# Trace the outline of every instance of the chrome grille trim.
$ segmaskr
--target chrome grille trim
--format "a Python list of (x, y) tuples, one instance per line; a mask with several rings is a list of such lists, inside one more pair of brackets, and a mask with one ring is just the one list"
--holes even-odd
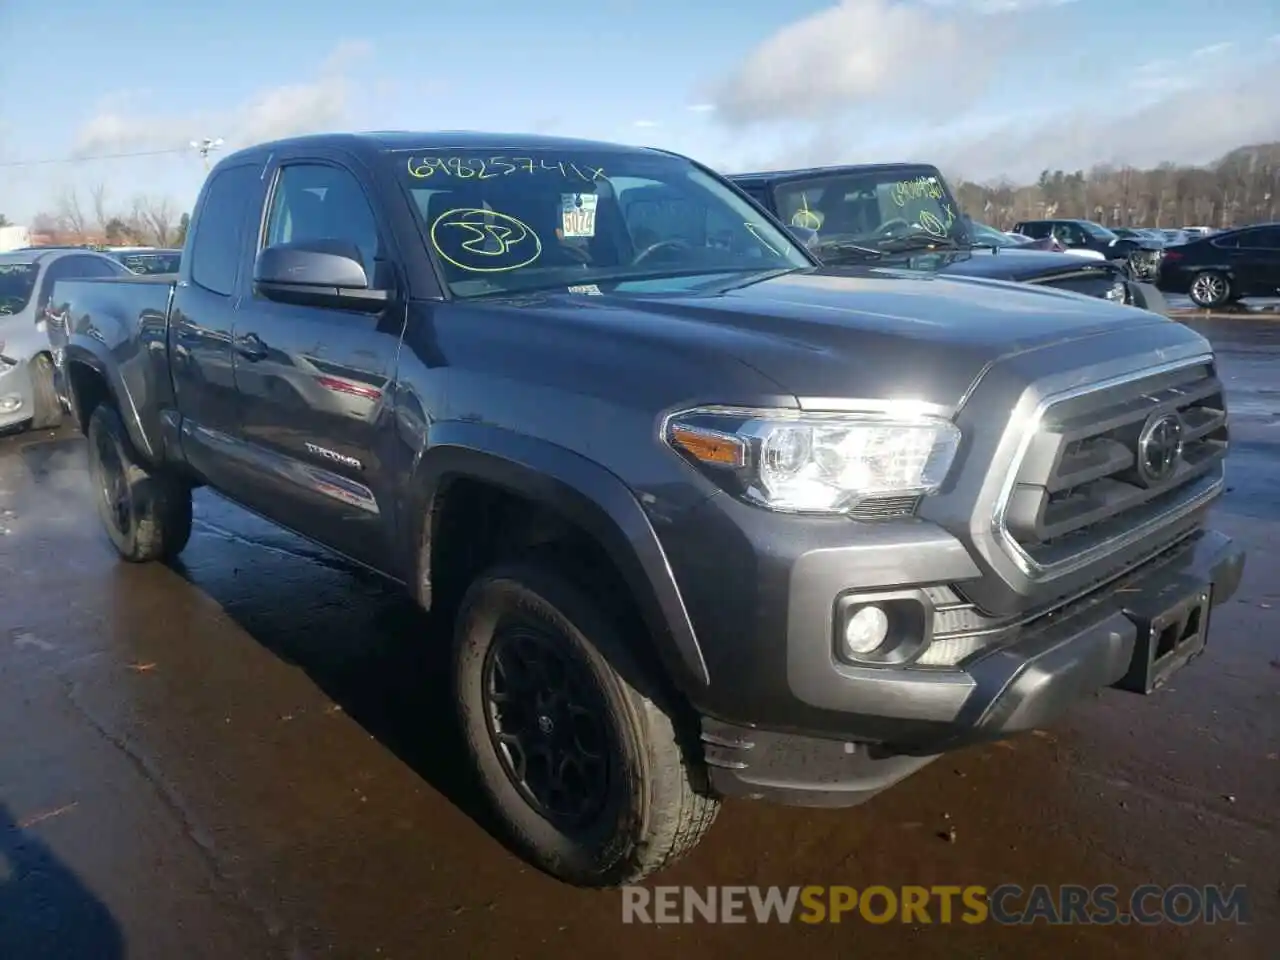
[(995, 502), (991, 518), (991, 533), (995, 541), (1023, 575), (1035, 581), (1051, 580), (1080, 570), (1149, 536), (1163, 527), (1174, 524), (1210, 503), (1220, 495), (1225, 484), (1221, 473), (1189, 499), (1180, 502), (1140, 523), (1069, 556), (1050, 563), (1041, 563), (1026, 550), (1007, 529), (1006, 517), (1025, 461), (1042, 428), (1046, 416), (1053, 407), (1074, 399), (1115, 389), (1132, 383), (1198, 366), (1213, 366), (1214, 354), (1206, 353), (1177, 361), (1156, 365), (1105, 380), (1080, 386), (1043, 397), (1030, 415)]

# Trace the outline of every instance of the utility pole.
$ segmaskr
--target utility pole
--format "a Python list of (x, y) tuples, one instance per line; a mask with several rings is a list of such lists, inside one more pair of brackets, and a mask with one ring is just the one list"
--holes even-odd
[(210, 169), (209, 154), (221, 147), (224, 141), (220, 138), (204, 138), (198, 141), (194, 140), (190, 142), (190, 146), (194, 149), (201, 155), (206, 171)]

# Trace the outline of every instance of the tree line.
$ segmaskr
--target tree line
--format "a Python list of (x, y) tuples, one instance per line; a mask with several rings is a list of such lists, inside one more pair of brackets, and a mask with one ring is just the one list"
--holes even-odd
[[(960, 207), (975, 218), (1004, 230), (1020, 220), (1044, 218), (1081, 218), (1113, 226), (1165, 227), (1204, 226), (1223, 228), (1280, 220), (1280, 142), (1237, 148), (1206, 167), (1180, 166), (1166, 163), (1152, 169), (1099, 165), (1087, 171), (1044, 170), (1035, 184), (1018, 186), (1006, 180), (985, 184), (953, 180)], [(75, 187), (67, 189), (58, 197), (51, 212), (37, 214), (30, 229), (45, 242), (178, 247), (184, 243), (189, 217), (166, 198), (136, 196), (126, 209), (111, 204), (105, 184), (97, 184), (83, 199)], [(0, 226), (10, 223), (0, 214)]]
[(125, 207), (111, 201), (107, 185), (99, 183), (89, 188), (86, 197), (75, 187), (68, 187), (60, 193), (50, 211), (38, 213), (28, 226), (35, 242), (76, 244), (81, 243), (99, 243), (111, 246), (131, 246), (180, 247), (184, 242), (189, 219), (169, 198), (137, 195)]
[(1019, 220), (1053, 218), (1089, 219), (1106, 225), (1173, 228), (1192, 226), (1227, 228), (1280, 220), (1280, 142), (1239, 148), (1206, 167), (1179, 166), (1167, 163), (1150, 170), (1100, 165), (1086, 171), (1044, 170), (1035, 184), (1019, 186), (1003, 181), (987, 184), (959, 181), (953, 186), (961, 207), (974, 218), (1006, 230)]

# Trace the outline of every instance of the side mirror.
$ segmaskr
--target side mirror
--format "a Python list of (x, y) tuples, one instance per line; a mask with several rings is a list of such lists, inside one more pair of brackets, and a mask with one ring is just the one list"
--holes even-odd
[(808, 227), (793, 225), (787, 225), (786, 230), (799, 242), (808, 249), (812, 250), (816, 246), (819, 236), (818, 231)]
[(347, 240), (309, 240), (266, 247), (257, 256), (254, 272), (255, 293), (273, 301), (299, 305), (353, 310), (375, 313), (385, 308), (389, 296), (387, 290), (371, 289), (358, 248)]

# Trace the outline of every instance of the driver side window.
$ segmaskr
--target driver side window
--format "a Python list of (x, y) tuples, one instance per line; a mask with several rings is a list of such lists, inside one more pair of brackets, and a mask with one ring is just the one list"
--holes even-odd
[(1075, 224), (1066, 223), (1060, 225), (1057, 229), (1057, 235), (1059, 240), (1067, 246), (1082, 246), (1087, 245), (1087, 238), (1082, 228)]

